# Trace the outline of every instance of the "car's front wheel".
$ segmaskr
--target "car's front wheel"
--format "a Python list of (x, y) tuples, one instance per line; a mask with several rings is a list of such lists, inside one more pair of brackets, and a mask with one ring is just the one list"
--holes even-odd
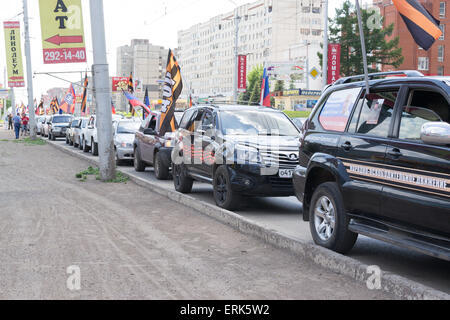
[(231, 181), (229, 172), (226, 166), (220, 166), (216, 171), (214, 177), (213, 183), (214, 197), (216, 204), (220, 207), (227, 210), (234, 210), (238, 209), (241, 199), (241, 197), (235, 192), (232, 189)]
[(173, 176), (174, 186), (177, 192), (183, 193), (186, 194), (191, 193), (193, 185), (193, 179), (189, 177), (186, 171), (186, 169), (184, 165), (175, 165), (174, 163), (173, 168)]
[(85, 139), (83, 139), (83, 151), (86, 153), (90, 152), (89, 151), (89, 145), (88, 147), (87, 143)]
[(314, 242), (319, 245), (332, 250), (336, 252), (344, 254), (349, 252), (353, 247), (359, 235), (348, 230), (348, 226), (350, 220), (345, 211), (343, 198), (340, 190), (337, 184), (333, 182), (328, 182), (319, 186), (314, 193), (312, 199), (310, 207), (310, 228)]

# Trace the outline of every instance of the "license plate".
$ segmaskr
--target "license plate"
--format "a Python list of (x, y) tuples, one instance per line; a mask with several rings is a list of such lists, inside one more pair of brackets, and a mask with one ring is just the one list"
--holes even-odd
[(292, 169), (282, 169), (280, 170), (279, 171), (279, 177), (282, 178), (288, 179), (292, 179), (293, 177), (294, 170)]

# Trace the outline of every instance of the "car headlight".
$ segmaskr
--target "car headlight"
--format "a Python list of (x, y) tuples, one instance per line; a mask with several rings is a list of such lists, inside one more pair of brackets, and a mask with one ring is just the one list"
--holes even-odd
[(171, 148), (173, 145), (172, 140), (167, 140), (165, 143), (165, 147), (167, 148)]
[(131, 143), (121, 142), (120, 145), (122, 148), (132, 148), (133, 146), (133, 144)]
[(235, 149), (236, 159), (238, 164), (255, 163), (261, 163), (261, 156), (259, 152), (256, 148), (251, 147), (242, 145), (237, 145)]

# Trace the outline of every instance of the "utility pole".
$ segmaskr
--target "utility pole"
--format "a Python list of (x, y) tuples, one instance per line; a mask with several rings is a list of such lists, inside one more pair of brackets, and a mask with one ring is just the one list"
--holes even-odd
[(238, 12), (238, 8), (236, 8), (235, 11), (235, 18), (234, 16), (235, 24), (235, 59), (233, 85), (233, 103), (237, 103), (238, 99), (238, 59), (239, 31), (239, 25), (241, 17), (239, 17)]
[(37, 137), (36, 131), (35, 110), (33, 98), (33, 79), (31, 59), (30, 38), (29, 34), (29, 30), (28, 11), (27, 0), (23, 0), (24, 21), (25, 33), (25, 51), (27, 70), (27, 82), (28, 100), (28, 104), (30, 116), (30, 136), (31, 140), (35, 140)]
[(328, 0), (325, 0), (324, 7), (323, 6), (324, 12), (324, 30), (323, 51), (323, 63), (322, 70), (323, 88), (327, 87), (328, 81)]
[(96, 104), (96, 114), (99, 153), (99, 160), (100, 177), (102, 181), (106, 181), (114, 179), (116, 174), (112, 126), (111, 95), (109, 85), (109, 69), (107, 61), (104, 18), (103, 0), (90, 0), (91, 29), (93, 46), (94, 60), (93, 72), (94, 80), (94, 88)]
[(311, 43), (307, 40), (305, 40), (306, 49), (307, 53), (306, 64), (306, 84), (307, 90), (310, 90), (310, 79), (309, 58), (309, 46)]
[(360, 36), (361, 42), (361, 46), (363, 59), (365, 78), (366, 90), (366, 94), (367, 96), (370, 92), (369, 84), (368, 71), (367, 59), (365, 41), (364, 31), (363, 29), (361, 11), (359, 3), (359, 0), (355, 0), (357, 13), (359, 29)]

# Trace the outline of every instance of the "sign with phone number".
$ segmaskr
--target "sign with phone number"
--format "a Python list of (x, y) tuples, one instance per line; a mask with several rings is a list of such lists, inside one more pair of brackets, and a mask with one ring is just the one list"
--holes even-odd
[(63, 49), (43, 49), (44, 59), (45, 64), (68, 63), (78, 63), (86, 61), (86, 52), (84, 48), (67, 48)]

